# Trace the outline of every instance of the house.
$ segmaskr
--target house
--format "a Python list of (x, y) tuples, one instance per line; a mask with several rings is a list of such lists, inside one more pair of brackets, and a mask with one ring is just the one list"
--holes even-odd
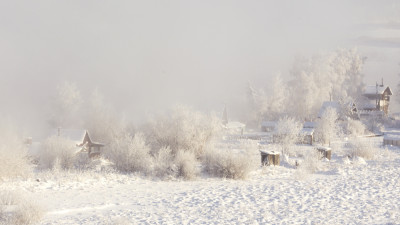
[(265, 121), (261, 123), (261, 131), (264, 132), (269, 132), (274, 131), (277, 123), (276, 121)]
[(389, 86), (383, 84), (383, 79), (381, 85), (375, 84), (377, 85), (370, 85), (366, 87), (364, 92), (363, 95), (365, 97), (365, 101), (362, 106), (361, 108), (362, 108), (361, 116), (365, 117), (367, 116), (372, 112), (381, 112), (379, 113), (374, 113), (374, 114), (387, 116), (389, 112), (390, 95), (391, 96), (392, 95), (392, 91)]
[(91, 138), (89, 133), (87, 130), (73, 129), (66, 129), (58, 128), (57, 130), (53, 131), (52, 136), (56, 136), (70, 140), (74, 143), (76, 148), (76, 152), (87, 152), (90, 158), (91, 157), (99, 156), (101, 152), (101, 148), (104, 147), (104, 144), (98, 142), (94, 142)]

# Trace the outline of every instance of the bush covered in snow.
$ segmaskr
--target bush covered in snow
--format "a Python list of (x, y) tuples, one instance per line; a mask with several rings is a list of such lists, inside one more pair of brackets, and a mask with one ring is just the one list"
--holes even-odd
[(301, 161), (295, 173), (294, 172), (294, 177), (299, 180), (301, 180), (309, 177), (309, 175), (314, 173), (318, 171), (320, 169), (321, 165), (321, 154), (316, 151), (312, 151), (307, 154), (306, 154), (303, 161)]
[(351, 136), (360, 136), (366, 134), (366, 130), (367, 130), (366, 126), (359, 120), (354, 120), (350, 119), (349, 121), (348, 119), (345, 129), (346, 129), (346, 133)]
[(2, 191), (0, 194), (0, 224), (7, 224), (22, 225), (37, 224), (42, 218), (44, 214), (42, 207), (36, 204), (32, 200), (25, 197), (20, 193), (15, 191), (12, 192), (8, 191)]
[(214, 136), (221, 127), (220, 121), (214, 116), (210, 115), (206, 115), (200, 112), (195, 111), (187, 107), (181, 106), (177, 106), (168, 114), (159, 116), (150, 122), (145, 129), (150, 144), (153, 152), (155, 152), (164, 147), (169, 147), (173, 155), (175, 155), (177, 151), (182, 150), (193, 152), (198, 158), (203, 154), (205, 146)]
[(73, 169), (75, 165), (76, 156), (78, 152), (78, 148), (74, 142), (64, 138), (56, 136), (53, 136), (48, 138), (42, 143), (41, 148), (39, 152), (39, 168), (44, 169), (55, 169), (59, 168), (68, 170), (69, 169)]
[(19, 138), (16, 131), (10, 126), (7, 126), (5, 121), (0, 121), (0, 130), (1, 134), (0, 139), (0, 179), (22, 176), (28, 175), (31, 166), (28, 160), (26, 146), (23, 145), (22, 138)]
[(378, 150), (371, 142), (363, 140), (357, 139), (350, 141), (350, 155), (353, 157), (361, 157), (365, 159), (373, 159), (376, 155)]
[(240, 153), (232, 152), (221, 150), (210, 149), (206, 151), (203, 157), (203, 162), (204, 170), (209, 174), (213, 176), (225, 178), (236, 179), (245, 179), (249, 174), (252, 170), (254, 165), (253, 165), (249, 155), (245, 153)]
[(146, 173), (150, 172), (151, 166), (150, 147), (146, 143), (145, 137), (142, 133), (138, 133), (132, 136), (126, 133), (116, 137), (115, 136), (113, 140), (106, 149), (106, 155), (110, 161), (114, 163), (116, 169), (122, 172), (139, 172)]
[(176, 178), (192, 179), (196, 177), (198, 173), (198, 168), (197, 170), (198, 163), (195, 156), (193, 152), (188, 151), (180, 150), (174, 154), (169, 147), (162, 147), (155, 155), (153, 161), (153, 173), (156, 177), (163, 178), (178, 177)]

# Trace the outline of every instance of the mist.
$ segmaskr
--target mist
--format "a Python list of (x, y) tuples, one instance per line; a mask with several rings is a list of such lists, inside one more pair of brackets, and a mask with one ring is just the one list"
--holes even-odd
[[(232, 117), (237, 116), (244, 100), (246, 83), (250, 81), (261, 88), (267, 88), (278, 73), (287, 79), (295, 58), (333, 51), (339, 48), (356, 48), (367, 60), (364, 65), (365, 83), (374, 84), (382, 78), (394, 91), (399, 80), (400, 65), (400, 4), (396, 1), (340, 1), (324, 2), (313, 0), (298, 2), (286, 1), (77, 1), (0, 1), (0, 102), (0, 115), (11, 118), (20, 125), (32, 129), (45, 126), (51, 100), (60, 84), (66, 81), (75, 83), (84, 95), (88, 95), (96, 88), (104, 95), (105, 101), (118, 111), (122, 112), (132, 121), (136, 123), (146, 119), (147, 115), (167, 108), (175, 104), (185, 104), (204, 111), (222, 111), (224, 104), (228, 105)], [(392, 100), (392, 110), (400, 109)]]

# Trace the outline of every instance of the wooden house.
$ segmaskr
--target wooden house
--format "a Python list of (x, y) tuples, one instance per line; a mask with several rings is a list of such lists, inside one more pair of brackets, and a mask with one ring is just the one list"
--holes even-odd
[(392, 91), (389, 86), (385, 85), (383, 85), (383, 81), (381, 85), (375, 84), (377, 85), (371, 85), (366, 87), (364, 92), (363, 95), (367, 100), (362, 107), (363, 112), (366, 116), (368, 112), (372, 112), (376, 111), (381, 112), (386, 116), (388, 115), (389, 110), (390, 96), (392, 95)]
[(76, 151), (79, 152), (87, 152), (89, 157), (94, 157), (99, 156), (101, 152), (101, 148), (104, 147), (104, 144), (98, 142), (94, 142), (91, 138), (89, 133), (87, 130), (71, 129), (64, 129), (58, 128), (57, 130), (53, 132), (53, 136), (56, 136), (64, 138), (70, 140), (75, 143)]

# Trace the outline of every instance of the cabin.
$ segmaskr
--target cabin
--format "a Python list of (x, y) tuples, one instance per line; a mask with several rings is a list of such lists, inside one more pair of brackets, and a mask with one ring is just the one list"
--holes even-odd
[(75, 143), (75, 145), (77, 153), (80, 152), (87, 152), (89, 157), (95, 157), (99, 156), (101, 152), (101, 148), (104, 147), (104, 144), (97, 142), (93, 141), (90, 136), (89, 132), (87, 130), (73, 129), (66, 129), (58, 128), (57, 130), (53, 131), (52, 136), (56, 136), (70, 140)]
[[(370, 113), (379, 115), (386, 116), (388, 115), (389, 111), (390, 96), (392, 96), (392, 91), (389, 86), (383, 84), (383, 80), (381, 84), (382, 85), (375, 84), (377, 85), (370, 85), (366, 87), (364, 92), (363, 95), (365, 97), (366, 101), (363, 105), (362, 107), (362, 111), (361, 115), (365, 117), (369, 115)], [(379, 113), (372, 113), (374, 112), (381, 112)]]

